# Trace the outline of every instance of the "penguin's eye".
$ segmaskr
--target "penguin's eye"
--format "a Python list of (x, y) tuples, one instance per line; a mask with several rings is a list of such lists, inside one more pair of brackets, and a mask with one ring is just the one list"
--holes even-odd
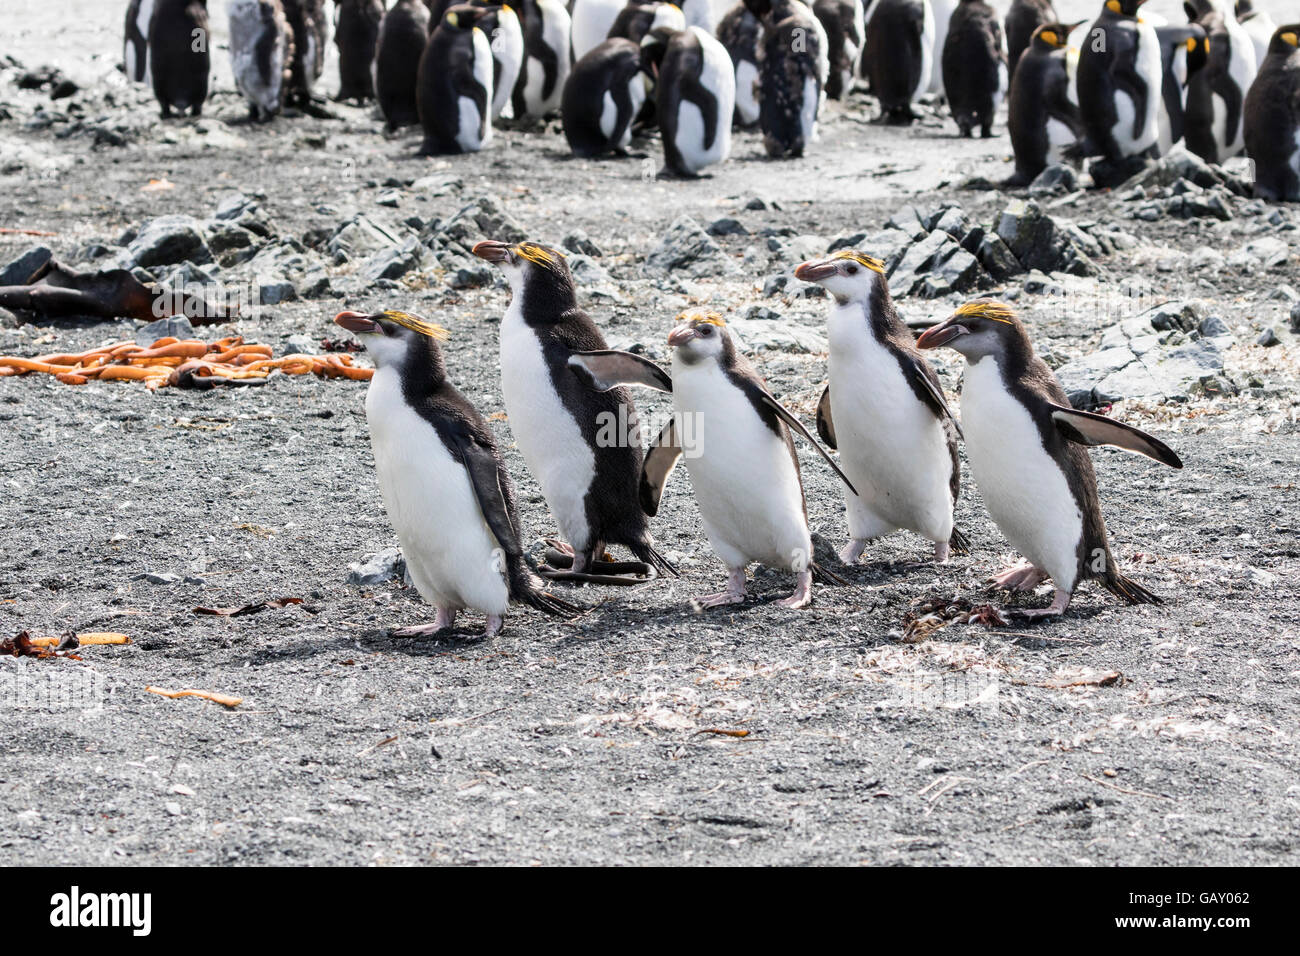
[(703, 337), (708, 337), (713, 334), (711, 326), (706, 324), (701, 326), (698, 331), (698, 334)]
[(846, 273), (849, 275), (856, 275), (859, 270), (858, 265), (851, 264), (846, 267)]

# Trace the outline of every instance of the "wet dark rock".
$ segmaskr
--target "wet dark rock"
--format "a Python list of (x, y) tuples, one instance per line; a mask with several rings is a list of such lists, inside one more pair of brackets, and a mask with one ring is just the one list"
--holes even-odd
[(750, 235), (749, 230), (744, 225), (734, 218), (725, 217), (713, 221), (707, 228), (708, 234), (715, 237), (721, 237), (737, 235), (741, 236)]
[(1095, 275), (1100, 271), (1078, 240), (1079, 232), (1073, 231), (1071, 223), (1048, 216), (1036, 202), (1016, 200), (1009, 204), (1001, 213), (996, 224), (996, 232), (1019, 262), (1027, 269), (1037, 269), (1044, 272), (1061, 272), (1083, 276)]
[(561, 242), (562, 249), (570, 253), (599, 258), (602, 254), (601, 249), (581, 229), (567, 234)]
[(47, 246), (38, 245), (32, 247), (0, 269), (0, 286), (26, 285), (33, 273), (52, 258), (53, 253)]
[(195, 337), (195, 331), (189, 319), (182, 315), (158, 319), (146, 324), (138, 329), (135, 336), (135, 341), (138, 345), (147, 346), (162, 338), (169, 337), (174, 337), (178, 339), (190, 339)]
[(202, 227), (198, 220), (186, 215), (167, 215), (145, 222), (127, 248), (127, 254), (135, 264), (146, 268), (177, 263), (187, 260), (200, 263), (210, 262), (212, 258)]
[(1078, 190), (1078, 175), (1072, 167), (1062, 164), (1054, 164), (1046, 167), (1033, 181), (1028, 188), (1030, 195), (1038, 197), (1047, 197), (1066, 194)]

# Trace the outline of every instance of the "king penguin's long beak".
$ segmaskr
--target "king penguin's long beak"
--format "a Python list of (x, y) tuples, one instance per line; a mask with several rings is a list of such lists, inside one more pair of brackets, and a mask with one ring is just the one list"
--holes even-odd
[(674, 328), (670, 333), (667, 340), (667, 344), (671, 347), (677, 347), (697, 337), (695, 329), (688, 325), (681, 325)]
[(941, 323), (925, 331), (916, 341), (916, 347), (921, 350), (938, 348), (950, 343), (962, 335), (970, 334), (970, 329), (956, 321), (957, 317), (953, 316)]
[(355, 334), (375, 334), (381, 332), (381, 328), (378, 323), (368, 315), (352, 311), (339, 312), (334, 319), (335, 324)]
[(494, 240), (485, 240), (478, 243), (473, 247), (472, 252), (475, 256), (491, 263), (498, 264), (506, 262), (510, 255), (510, 248), (508, 244)]
[(819, 282), (833, 275), (837, 270), (836, 265), (828, 261), (817, 262), (811, 261), (800, 264), (794, 271), (795, 278), (807, 282)]

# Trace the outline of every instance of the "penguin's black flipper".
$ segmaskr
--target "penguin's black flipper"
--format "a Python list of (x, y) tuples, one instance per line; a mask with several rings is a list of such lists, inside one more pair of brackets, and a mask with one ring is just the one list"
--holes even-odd
[(468, 435), (462, 435), (458, 443), (458, 448), (476, 499), (487, 523), (498, 543), (508, 556), (515, 557), (522, 555), (522, 548), (504, 489), (505, 481), (500, 461), (492, 449), (481, 444)]
[(1172, 468), (1181, 469), (1183, 465), (1178, 455), (1161, 441), (1134, 427), (1102, 415), (1076, 410), (1051, 403), (1051, 414), (1058, 431), (1067, 439), (1087, 446), (1110, 445), (1149, 457)]
[(832, 449), (837, 449), (837, 441), (834, 429), (830, 399), (830, 386), (827, 385), (822, 394), (818, 404), (816, 415), (816, 424), (818, 433), (825, 445)]
[(662, 494), (672, 472), (680, 459), (683, 450), (676, 429), (675, 415), (664, 427), (645, 457), (639, 484), (639, 498), (642, 509), (650, 518), (657, 514)]
[(856, 489), (829, 454), (798, 419), (775, 399), (769, 392), (761, 391), (760, 396), (761, 400), (788, 426), (807, 440), (818, 452), (853, 493), (857, 495)]
[(908, 354), (903, 364), (905, 373), (913, 382), (922, 386), (925, 394), (929, 396), (927, 403), (941, 419), (946, 417), (955, 429), (958, 437), (964, 441), (964, 436), (959, 423), (948, 405), (941, 385), (932, 367), (919, 356)]
[(632, 353), (615, 350), (595, 350), (591, 351), (576, 352), (569, 357), (568, 364), (585, 384), (598, 391), (608, 391), (614, 388), (627, 385), (641, 386), (664, 392), (672, 392), (672, 382), (670, 376), (654, 363)]

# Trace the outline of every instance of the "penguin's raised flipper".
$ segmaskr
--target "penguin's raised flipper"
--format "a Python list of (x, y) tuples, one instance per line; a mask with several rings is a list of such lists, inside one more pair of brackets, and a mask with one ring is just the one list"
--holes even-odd
[(476, 499), (486, 521), (501, 548), (510, 556), (519, 556), (522, 552), (519, 536), (506, 501), (503, 476), (500, 462), (493, 450), (478, 443), (470, 436), (463, 436), (457, 444)]
[(909, 354), (904, 361), (904, 369), (909, 378), (921, 385), (931, 400), (927, 402), (941, 418), (946, 417), (952, 424), (959, 438), (965, 439), (959, 423), (947, 403), (943, 390), (933, 369), (918, 356)]
[(1175, 469), (1181, 469), (1183, 465), (1177, 454), (1161, 441), (1134, 427), (1105, 416), (1052, 404), (1052, 417), (1058, 430), (1066, 439), (1088, 446), (1110, 445), (1146, 456)]
[(816, 415), (816, 424), (818, 433), (826, 446), (832, 449), (838, 449), (832, 416), (830, 400), (830, 386), (827, 385), (822, 394), (818, 404)]
[(582, 352), (576, 352), (569, 357), (568, 364), (588, 386), (598, 391), (608, 391), (616, 387), (634, 385), (665, 392), (672, 392), (672, 382), (670, 376), (655, 363), (629, 352), (614, 350), (598, 350)]
[(639, 498), (642, 509), (650, 518), (657, 514), (662, 493), (683, 452), (676, 428), (676, 415), (662, 429), (655, 443), (646, 454), (643, 464), (639, 487)]
[(857, 490), (829, 454), (798, 419), (767, 392), (763, 391), (760, 395), (761, 400), (788, 426), (810, 442), (851, 491), (858, 496)]

